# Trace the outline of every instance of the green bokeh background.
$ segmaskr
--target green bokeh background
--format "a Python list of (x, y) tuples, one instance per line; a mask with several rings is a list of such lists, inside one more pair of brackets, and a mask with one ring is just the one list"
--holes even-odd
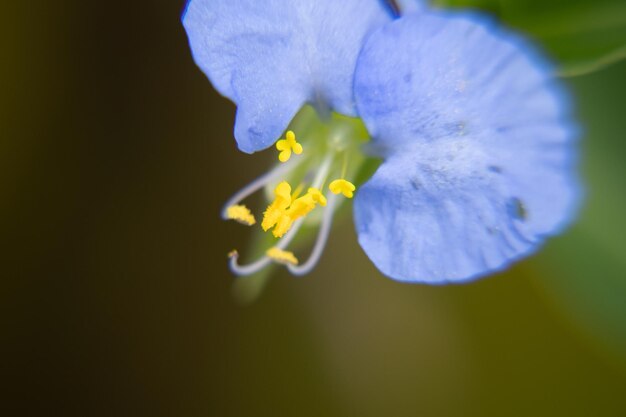
[[(1, 415), (126, 416), (622, 416), (626, 414), (626, 83), (626, 62), (618, 63), (589, 75), (566, 79), (574, 94), (584, 137), (581, 146), (587, 197), (579, 221), (535, 256), (498, 275), (467, 285), (434, 287), (400, 284), (382, 277), (359, 248), (350, 219), (335, 226), (325, 256), (313, 274), (298, 280), (279, 270), (256, 303), (241, 307), (231, 296), (232, 279), (224, 255), (235, 246), (244, 249), (250, 230), (218, 219), (221, 202), (273, 163), (273, 151), (250, 156), (238, 152), (232, 138), (234, 107), (215, 93), (192, 61), (179, 18), (184, 2), (88, 2), (66, 1), (40, 4), (7, 1), (1, 6), (0, 47), (4, 63), (0, 68), (0, 228), (4, 249), (0, 283)], [(547, 42), (552, 54), (571, 49), (571, 44)], [(624, 22), (623, 8), (615, 8), (615, 21)], [(603, 4), (577, 1), (579, 7)], [(511, 23), (524, 28), (524, 19)]]

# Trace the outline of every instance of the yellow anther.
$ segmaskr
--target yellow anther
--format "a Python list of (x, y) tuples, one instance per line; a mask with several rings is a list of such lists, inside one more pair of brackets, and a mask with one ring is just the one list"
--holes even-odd
[(256, 222), (255, 218), (250, 211), (245, 205), (234, 205), (227, 208), (226, 213), (227, 217), (240, 223), (246, 225), (251, 226), (255, 224)]
[(275, 189), (275, 199), (268, 207), (264, 213), (264, 217), (261, 225), (264, 231), (268, 230), (276, 224), (284, 213), (291, 203), (291, 186), (286, 181), (282, 181)]
[(281, 237), (290, 230), (292, 225), (294, 221), (286, 212), (283, 212), (277, 221), (274, 229), (272, 232), (275, 237), (279, 238)]
[(231, 251), (227, 254), (228, 258), (238, 257), (238, 255), (239, 255), (237, 250), (235, 249)]
[(325, 197), (321, 192), (321, 191), (315, 188), (309, 188), (308, 190), (308, 194), (310, 194), (314, 201), (318, 203), (320, 206), (325, 207), (327, 203), (327, 199)]
[(316, 202), (311, 194), (307, 193), (293, 201), (286, 213), (290, 217), (295, 221), (297, 219), (304, 216), (314, 209), (316, 205)]
[(289, 231), (293, 223), (298, 219), (305, 216), (316, 207), (316, 203), (323, 206), (326, 204), (326, 200), (319, 190), (311, 187), (304, 196), (294, 199), (288, 209), (284, 211), (278, 220), (275, 228), (272, 233), (276, 237), (281, 237), (288, 231)]
[(290, 159), (292, 152), (298, 155), (302, 153), (303, 150), (302, 145), (297, 142), (295, 134), (293, 131), (288, 131), (284, 139), (277, 141), (276, 146), (277, 150), (280, 151), (278, 158), (281, 162), (286, 162)]
[(280, 182), (275, 189), (276, 202), (277, 201), (282, 201), (280, 202), (287, 201), (286, 206), (288, 206), (291, 201), (291, 186), (285, 181)]
[(288, 251), (282, 250), (276, 247), (273, 247), (266, 251), (266, 255), (273, 260), (279, 263), (287, 265), (287, 264), (296, 265), (298, 264), (298, 260), (292, 252)]
[(296, 199), (296, 197), (302, 187), (298, 187), (293, 195), (290, 194), (291, 188), (287, 182), (283, 181), (275, 188), (275, 199), (268, 207), (264, 213), (264, 217), (261, 226), (265, 232), (274, 227), (273, 234), (277, 238), (281, 237), (290, 230), (293, 222), (307, 214), (315, 208), (318, 203), (321, 206), (325, 206), (327, 202), (321, 191), (315, 188), (309, 188), (306, 194)]
[(352, 198), (354, 194), (356, 187), (350, 182), (343, 179), (338, 179), (331, 182), (329, 186), (330, 191), (336, 194), (342, 193), (346, 198)]

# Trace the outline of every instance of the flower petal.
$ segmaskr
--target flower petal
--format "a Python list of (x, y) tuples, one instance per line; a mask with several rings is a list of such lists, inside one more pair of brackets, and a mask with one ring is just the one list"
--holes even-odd
[(382, 0), (387, 6), (395, 17), (409, 13), (415, 12), (423, 9), (427, 7), (426, 0)]
[(301, 106), (306, 102), (328, 106), (339, 112), (349, 115), (355, 115), (352, 83), (355, 63), (365, 36), (392, 18), (380, 0), (266, 0), (190, 0), (183, 18), (195, 61), (206, 74), (219, 92), (236, 103), (238, 107), (235, 134), (240, 149), (250, 153), (270, 146), (282, 133)]
[(355, 218), (360, 244), (382, 273), (399, 280), (434, 283), (472, 279), (503, 268), (511, 262), (536, 250), (546, 236), (557, 233), (572, 217), (580, 197), (575, 170), (575, 130), (572, 126), (565, 97), (552, 77), (552, 70), (529, 45), (515, 35), (496, 28), (474, 15), (437, 12), (405, 16), (385, 26), (369, 38), (358, 61), (355, 79), (355, 95), (359, 111), (375, 142), (387, 158), (373, 177), (356, 195)]
[(396, 0), (402, 14), (406, 14), (412, 12), (422, 10), (427, 7), (426, 0)]

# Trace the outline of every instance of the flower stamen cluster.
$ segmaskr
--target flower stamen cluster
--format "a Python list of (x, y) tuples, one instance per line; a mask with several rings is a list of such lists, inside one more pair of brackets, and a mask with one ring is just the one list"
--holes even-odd
[[(263, 213), (260, 227), (265, 232), (271, 232), (274, 237), (280, 239), (275, 245), (265, 251), (264, 255), (257, 261), (245, 266), (238, 264), (238, 251), (232, 251), (229, 255), (231, 262), (231, 268), (237, 275), (249, 275), (265, 267), (272, 261), (286, 266), (293, 274), (302, 274), (310, 271), (320, 257), (328, 237), (333, 215), (339, 204), (336, 195), (342, 194), (347, 200), (353, 198), (356, 185), (344, 178), (348, 175), (354, 176), (363, 159), (360, 150), (360, 140), (354, 140), (361, 125), (348, 118), (336, 118), (324, 121), (317, 119), (317, 114), (312, 118), (310, 112), (304, 111), (300, 117), (311, 119), (316, 129), (325, 126), (328, 139), (317, 144), (310, 142), (307, 146), (308, 151), (303, 153), (304, 148), (302, 144), (297, 142), (295, 133), (291, 130), (286, 132), (285, 139), (281, 139), (276, 142), (280, 163), (269, 173), (250, 184), (228, 201), (223, 212), (223, 219), (234, 220), (249, 227), (257, 223), (251, 211), (240, 202), (262, 188), (273, 187), (273, 199)], [(300, 266), (297, 257), (286, 249), (302, 225), (306, 221), (313, 225), (320, 224), (318, 236), (311, 256), (305, 264)], [(334, 174), (341, 176), (330, 182), (327, 188), (332, 194), (327, 198), (323, 191), (325, 182)], [(354, 169), (348, 171), (348, 160), (355, 160)], [(319, 216), (313, 216), (318, 207), (326, 210)], [(299, 184), (294, 190), (289, 182)], [(298, 158), (292, 158), (292, 154), (302, 155)]]
[(322, 207), (326, 206), (327, 200), (317, 188), (310, 187), (304, 196), (297, 198), (295, 192), (293, 196), (288, 195), (291, 188), (287, 182), (283, 181), (277, 187), (275, 191), (276, 198), (268, 207), (264, 214), (262, 225), (263, 230), (266, 231), (274, 227), (273, 234), (276, 237), (282, 237), (291, 227), (293, 223), (298, 219), (305, 216), (315, 208), (318, 203)]

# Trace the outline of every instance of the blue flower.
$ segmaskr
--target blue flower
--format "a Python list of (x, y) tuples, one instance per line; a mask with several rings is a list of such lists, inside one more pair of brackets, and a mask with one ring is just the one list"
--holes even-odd
[[(440, 283), (473, 279), (501, 269), (538, 249), (548, 236), (559, 233), (573, 217), (580, 195), (576, 171), (575, 132), (564, 88), (552, 77), (553, 68), (528, 41), (477, 14), (427, 11), (410, 0), (402, 2), (405, 12), (398, 19), (382, 2), (358, 0), (257, 1), (191, 0), (184, 19), (194, 57), (218, 91), (238, 104), (235, 136), (242, 151), (253, 152), (271, 146), (289, 126), (285, 139), (278, 142), (282, 164), (235, 195), (227, 204), (222, 216), (250, 225), (257, 223), (250, 211), (239, 202), (264, 186), (274, 191), (275, 199), (266, 209), (261, 227), (281, 240), (259, 260), (247, 266), (238, 265), (236, 252), (230, 259), (234, 272), (243, 275), (257, 271), (273, 260), (285, 264), (293, 274), (308, 273), (322, 254), (336, 208), (355, 192), (355, 222), (360, 244), (377, 267), (390, 278), (411, 282)], [(321, 229), (310, 259), (300, 266), (294, 254), (285, 250), (305, 220)], [(384, 160), (371, 178), (358, 188), (354, 184), (372, 160), (372, 154)], [(323, 185), (332, 178), (328, 202), (323, 194)], [(297, 143), (294, 131), (304, 132), (305, 140)], [(290, 183), (302, 185), (292, 191)]]

